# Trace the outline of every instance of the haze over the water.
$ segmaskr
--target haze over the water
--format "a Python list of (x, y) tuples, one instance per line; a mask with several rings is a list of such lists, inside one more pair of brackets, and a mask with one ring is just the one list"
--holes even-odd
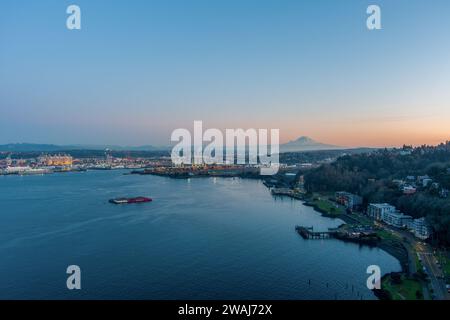
[(436, 144), (450, 138), (450, 82), (449, 1), (401, 0), (392, 1), (376, 0), (382, 11), (382, 30), (370, 31), (366, 28), (366, 9), (373, 1), (224, 0), (91, 1), (76, 0), (82, 11), (82, 30), (70, 31), (65, 28), (67, 2), (45, 0), (20, 2), (13, 0), (2, 0), (0, 15), (0, 143), (24, 142), (64, 144), (167, 145), (173, 130), (182, 127), (191, 129), (194, 120), (202, 120), (207, 128), (280, 128), (282, 143), (306, 135), (324, 143), (341, 146), (393, 146), (405, 144)]

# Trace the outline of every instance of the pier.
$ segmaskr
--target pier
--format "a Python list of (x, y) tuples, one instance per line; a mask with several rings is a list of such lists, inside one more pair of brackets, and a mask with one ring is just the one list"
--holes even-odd
[(300, 200), (303, 200), (305, 194), (299, 193), (289, 188), (272, 188), (271, 190), (271, 194), (275, 196), (285, 196)]
[(334, 238), (337, 232), (335, 229), (327, 231), (315, 232), (314, 233), (313, 227), (296, 226), (295, 228), (298, 233), (305, 239), (325, 239)]

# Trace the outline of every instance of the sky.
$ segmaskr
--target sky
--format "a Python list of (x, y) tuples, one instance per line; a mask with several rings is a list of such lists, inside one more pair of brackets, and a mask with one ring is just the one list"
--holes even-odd
[[(304, 135), (325, 143), (346, 146), (390, 146), (434, 144), (450, 139), (450, 2), (446, 0), (206, 0), (27, 0), (2, 0), (0, 4), (0, 144), (20, 142), (66, 144), (167, 145), (173, 130), (180, 128), (192, 129), (194, 120), (202, 120), (204, 128), (255, 128), (280, 129), (281, 143)], [(382, 30), (367, 30), (367, 8), (371, 4), (380, 5)], [(67, 7), (76, 3), (81, 9), (81, 30), (66, 29)]]

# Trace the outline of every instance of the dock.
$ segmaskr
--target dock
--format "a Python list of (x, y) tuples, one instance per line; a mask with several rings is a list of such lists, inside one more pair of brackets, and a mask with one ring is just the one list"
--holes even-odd
[(330, 229), (329, 231), (325, 231), (315, 232), (312, 227), (296, 226), (295, 228), (298, 233), (305, 239), (327, 239), (334, 238), (337, 232), (336, 229)]
[(301, 235), (305, 239), (337, 239), (348, 242), (357, 243), (363, 245), (367, 245), (372, 247), (377, 245), (379, 239), (376, 234), (370, 233), (371, 234), (357, 232), (353, 232), (345, 231), (339, 228), (329, 228), (328, 231), (315, 232), (312, 227), (296, 226), (295, 228), (299, 235)]
[(275, 196), (285, 196), (300, 200), (303, 200), (304, 194), (299, 193), (289, 188), (272, 188), (271, 190), (271, 194)]

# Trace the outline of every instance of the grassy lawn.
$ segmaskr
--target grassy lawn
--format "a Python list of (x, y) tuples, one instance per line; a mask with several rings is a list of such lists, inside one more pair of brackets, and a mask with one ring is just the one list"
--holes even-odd
[(356, 218), (360, 223), (360, 224), (369, 226), (373, 226), (373, 220), (370, 218), (360, 213), (359, 213), (354, 216), (354, 218)]
[(442, 256), (442, 257), (437, 256), (439, 257), (439, 261), (443, 271), (446, 277), (450, 277), (450, 259), (447, 257), (443, 255)]
[[(383, 279), (382, 284), (382, 289), (383, 289), (389, 292), (393, 300), (418, 300), (416, 293), (418, 291), (423, 294), (422, 284), (418, 281), (413, 279), (409, 279), (402, 275), (402, 280), (400, 284), (394, 284), (391, 282), (391, 278), (388, 276)], [(422, 300), (423, 298), (419, 299)]]
[(416, 268), (417, 272), (419, 272), (423, 270), (423, 268), (422, 264), (419, 259), (416, 253), (415, 256), (415, 260)]
[(319, 199), (314, 200), (314, 204), (320, 209), (325, 211), (329, 214), (334, 215), (339, 215), (345, 212), (344, 211), (341, 207), (336, 208), (336, 204), (333, 203), (328, 200), (321, 198)]
[(381, 230), (377, 231), (377, 235), (382, 239), (389, 240), (394, 240), (398, 241), (402, 239), (398, 236), (398, 235), (391, 232), (383, 229), (384, 230)]

